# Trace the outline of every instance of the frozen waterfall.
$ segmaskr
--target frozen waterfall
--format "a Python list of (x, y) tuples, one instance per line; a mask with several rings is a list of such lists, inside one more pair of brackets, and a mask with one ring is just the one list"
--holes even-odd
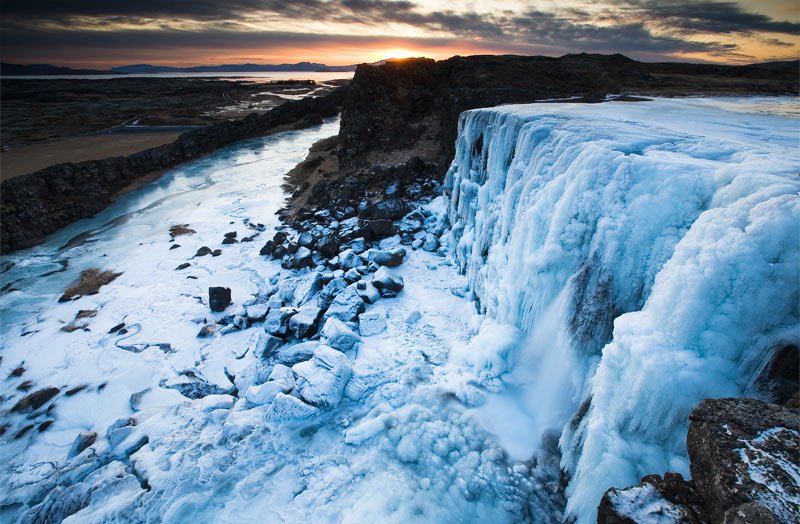
[[(689, 476), (685, 444), (688, 412), (705, 397), (757, 395), (752, 382), (778, 345), (798, 342), (800, 199), (797, 100), (785, 99), (664, 99), (639, 103), (539, 104), (468, 111), (461, 116), (456, 155), (446, 179), (451, 250), (482, 312), (488, 316), (480, 335), (470, 345), (471, 355), (457, 355), (482, 371), (483, 382), (497, 390), (515, 390), (514, 400), (535, 415), (528, 438), (535, 443), (541, 432), (554, 427), (561, 432), (562, 466), (570, 476), (567, 511), (577, 515), (579, 522), (594, 522), (599, 498), (608, 487), (635, 485), (644, 474), (676, 471)], [(512, 344), (504, 342), (513, 327), (524, 333)]]

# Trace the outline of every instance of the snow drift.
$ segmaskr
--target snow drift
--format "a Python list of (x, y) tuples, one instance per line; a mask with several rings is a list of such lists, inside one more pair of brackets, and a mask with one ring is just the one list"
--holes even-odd
[(798, 288), (800, 220), (797, 101), (782, 99), (692, 99), (600, 104), (537, 104), (468, 111), (461, 116), (456, 155), (444, 185), (449, 198), (450, 246), (459, 268), (468, 276), (472, 296), (491, 320), (486, 330), (506, 333), (497, 324), (515, 326), (527, 336), (512, 351), (503, 343), (476, 352), (477, 368), (512, 370), (501, 377), (535, 419), (529, 439), (554, 426), (561, 432), (562, 466), (570, 476), (567, 510), (584, 522), (595, 521), (598, 500), (608, 487), (635, 485), (643, 474), (676, 471), (689, 476), (685, 442), (688, 412), (705, 397), (757, 395), (752, 383), (779, 344), (798, 343)]

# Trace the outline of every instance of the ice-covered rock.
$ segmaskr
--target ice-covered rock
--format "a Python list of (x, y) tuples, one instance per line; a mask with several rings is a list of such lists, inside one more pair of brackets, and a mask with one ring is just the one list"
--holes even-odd
[(67, 455), (67, 458), (71, 458), (78, 455), (94, 443), (97, 438), (97, 432), (85, 431), (79, 433), (75, 439)]
[(265, 416), (268, 421), (272, 423), (277, 424), (313, 418), (319, 412), (319, 408), (312, 406), (293, 396), (282, 393), (277, 393), (266, 412)]
[(352, 368), (350, 360), (345, 354), (326, 345), (319, 345), (314, 352), (314, 357), (310, 360), (295, 365), (291, 368), (296, 376), (297, 389), (304, 401), (317, 407), (328, 408), (335, 406), (339, 403), (344, 393), (345, 387), (352, 373)]
[(394, 247), (396, 248), (382, 250), (376, 249), (371, 249), (368, 253), (368, 260), (382, 266), (395, 267), (402, 264), (407, 251), (401, 247)]
[(360, 337), (343, 322), (339, 319), (335, 317), (330, 317), (326, 320), (321, 332), (322, 335), (330, 346), (341, 351), (348, 351), (354, 348), (360, 341)]
[(334, 317), (346, 322), (353, 321), (357, 318), (359, 314), (365, 310), (364, 302), (358, 294), (355, 286), (349, 286), (336, 295), (336, 296), (327, 310), (325, 314), (325, 318)]
[(380, 291), (374, 286), (372, 282), (361, 281), (356, 284), (357, 293), (362, 299), (365, 303), (369, 304), (373, 304), (381, 298)]
[(309, 337), (315, 333), (317, 322), (322, 312), (321, 308), (314, 304), (308, 304), (299, 308), (296, 313), (289, 319), (289, 329), (299, 338), (304, 338)]
[(270, 334), (279, 337), (285, 336), (288, 332), (289, 321), (292, 316), (297, 312), (297, 308), (287, 307), (270, 310), (264, 322), (264, 330)]
[(292, 388), (290, 384), (282, 381), (269, 381), (262, 384), (250, 386), (245, 393), (245, 397), (248, 402), (254, 405), (260, 405), (272, 402), (275, 397), (278, 393), (288, 393)]
[(195, 401), (198, 406), (204, 411), (211, 411), (219, 409), (232, 409), (236, 399), (232, 395), (224, 394), (215, 394), (213, 395), (209, 395)]
[(404, 320), (406, 324), (413, 324), (417, 322), (421, 317), (422, 316), (419, 310), (411, 310), (405, 315)]
[(382, 297), (394, 297), (398, 292), (402, 290), (404, 286), (404, 282), (402, 277), (396, 274), (391, 273), (387, 268), (382, 267), (374, 273), (372, 283), (380, 292)]
[(254, 304), (246, 307), (246, 316), (250, 321), (257, 322), (264, 320), (270, 308), (269, 304), (265, 303), (260, 303), (258, 304)]
[(347, 282), (342, 276), (333, 278), (322, 290), (317, 297), (317, 304), (323, 309), (327, 309), (338, 294), (348, 286)]
[(265, 332), (259, 332), (252, 336), (250, 343), (254, 356), (259, 359), (264, 359), (269, 357), (283, 344), (283, 340), (280, 338)]
[(323, 287), (322, 276), (319, 272), (312, 272), (305, 275), (294, 276), (286, 278), (279, 284), (277, 295), (285, 304), (296, 307), (305, 304), (314, 298), (320, 291)]
[(291, 368), (283, 364), (276, 364), (273, 368), (268, 378), (269, 381), (280, 381), (292, 385), (294, 384), (294, 376)]
[(316, 349), (321, 344), (317, 341), (309, 341), (281, 347), (275, 355), (275, 360), (280, 363), (289, 366), (312, 358)]
[(383, 332), (387, 329), (387, 326), (385, 314), (378, 312), (368, 312), (360, 315), (359, 320), (359, 331), (362, 336), (371, 336), (379, 334)]

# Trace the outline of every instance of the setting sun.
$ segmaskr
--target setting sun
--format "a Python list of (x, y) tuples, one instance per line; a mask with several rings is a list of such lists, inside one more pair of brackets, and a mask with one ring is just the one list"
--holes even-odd
[(417, 54), (407, 49), (402, 49), (399, 48), (395, 49), (387, 50), (384, 54), (383, 59), (396, 59), (409, 58), (417, 56)]

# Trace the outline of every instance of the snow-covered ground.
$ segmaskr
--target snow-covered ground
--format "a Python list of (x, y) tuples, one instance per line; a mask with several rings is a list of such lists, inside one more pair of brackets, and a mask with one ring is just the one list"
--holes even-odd
[[(751, 384), (778, 345), (799, 341), (800, 187), (800, 106), (795, 98), (665, 100), (631, 103), (525, 105), (471, 111), (462, 116), (456, 156), (445, 183), (450, 192), (451, 241), (456, 261), (468, 276), (474, 296), (492, 321), (478, 337), (495, 338), (496, 326), (512, 325), (527, 334), (516, 347), (473, 354), (487, 367), (505, 372), (503, 395), (514, 408), (533, 414), (532, 436), (551, 426), (562, 431), (563, 467), (572, 474), (567, 510), (578, 514), (580, 522), (593, 522), (600, 497), (609, 486), (622, 487), (636, 484), (643, 474), (676, 471), (689, 476), (685, 439), (689, 412), (702, 398), (758, 394)], [(580, 414), (565, 426), (576, 409)]]
[[(406, 281), (397, 298), (382, 298), (366, 310), (385, 317), (387, 329), (342, 355), (324, 351), (302, 366), (307, 388), (332, 369), (352, 369), (342, 400), (327, 408), (312, 408), (295, 397), (247, 387), (285, 369), (265, 369), (257, 353), (264, 332), (260, 323), (227, 334), (198, 339), (201, 326), (236, 311), (290, 273), (258, 252), (279, 224), (273, 213), (282, 205), (281, 179), (318, 139), (337, 133), (338, 122), (240, 143), (172, 171), (156, 183), (124, 197), (97, 217), (70, 226), (37, 248), (2, 257), (2, 361), (0, 367), (3, 421), (0, 520), (219, 522), (293, 521), (312, 522), (558, 522), (562, 518), (564, 488), (558, 461), (573, 475), (568, 508), (589, 523), (604, 488), (635, 484), (643, 474), (675, 470), (687, 474), (684, 443), (688, 410), (703, 397), (745, 393), (773, 343), (798, 340), (798, 129), (795, 99), (692, 99), (632, 103), (528, 105), (473, 111), (463, 115), (456, 158), (448, 176), (449, 198), (436, 199), (425, 208), (450, 225), (451, 256), (410, 250), (404, 264), (389, 271)], [(61, 304), (57, 299), (82, 270), (94, 267), (122, 274), (98, 293)], [(234, 303), (222, 314), (209, 311), (208, 286), (230, 286)], [(11, 410), (21, 398), (48, 387), (60, 389), (38, 408)], [(98, 434), (90, 448), (72, 458), (76, 436)], [(224, 234), (233, 231), (255, 240), (221, 246)], [(169, 227), (184, 223), (196, 233), (170, 239)], [(193, 256), (202, 245), (223, 251), (219, 256)]]

